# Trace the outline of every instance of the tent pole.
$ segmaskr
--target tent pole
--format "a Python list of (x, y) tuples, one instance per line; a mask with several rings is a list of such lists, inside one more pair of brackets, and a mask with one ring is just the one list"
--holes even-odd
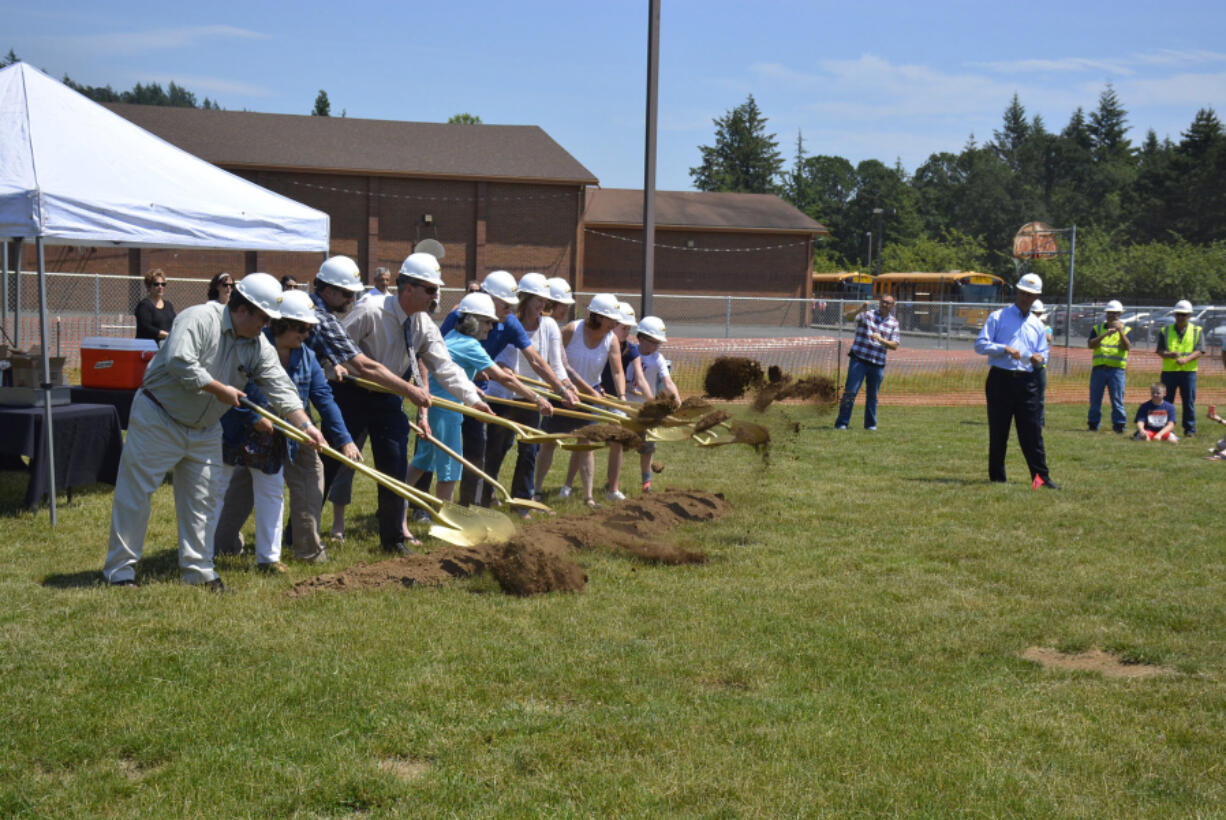
[(9, 280), (9, 240), (5, 238), (2, 242), (2, 262), (2, 272), (0, 272), (0, 328), (3, 332), (3, 337), (8, 337), (8, 302)]
[(21, 330), (20, 326), (21, 314), (21, 272), (24, 255), (24, 242), (23, 238), (17, 238), (16, 243), (15, 289), (14, 325), (13, 346), (15, 350), (21, 350)]
[(43, 239), (39, 235), (36, 240), (38, 272), (39, 322), (42, 362), (42, 375), (41, 392), (44, 409), (45, 450), (47, 455), (50, 510), (50, 524), (54, 528), (57, 522), (55, 458), (53, 444), (53, 426), (52, 393), (50, 366), (50, 354), (47, 335), (47, 309), (45, 279), (45, 265)]

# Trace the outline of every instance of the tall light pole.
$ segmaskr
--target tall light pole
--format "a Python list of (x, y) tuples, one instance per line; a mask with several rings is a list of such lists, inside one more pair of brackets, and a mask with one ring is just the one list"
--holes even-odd
[(649, 0), (649, 28), (646, 115), (644, 198), (643, 219), (643, 271), (640, 316), (653, 314), (652, 298), (654, 287), (655, 188), (657, 114), (658, 106), (658, 88), (660, 0)]

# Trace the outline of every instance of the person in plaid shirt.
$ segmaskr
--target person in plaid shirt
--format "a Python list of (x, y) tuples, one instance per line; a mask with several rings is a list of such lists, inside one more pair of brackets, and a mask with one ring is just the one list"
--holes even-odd
[(894, 296), (883, 293), (876, 309), (869, 309), (868, 302), (861, 306), (854, 315), (858, 315), (856, 335), (849, 354), (848, 373), (844, 392), (835, 426), (835, 430), (847, 430), (858, 392), (863, 383), (866, 388), (866, 399), (864, 420), (865, 430), (876, 430), (877, 393), (883, 379), (887, 351), (898, 349), (900, 336), (898, 319), (892, 315), (895, 305)]

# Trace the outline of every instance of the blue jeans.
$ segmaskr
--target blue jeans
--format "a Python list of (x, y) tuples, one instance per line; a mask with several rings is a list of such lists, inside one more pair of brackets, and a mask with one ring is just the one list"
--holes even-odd
[(877, 424), (876, 412), (878, 391), (884, 376), (884, 366), (872, 364), (856, 357), (848, 357), (848, 373), (844, 393), (840, 403), (839, 413), (835, 423), (836, 427), (848, 426), (858, 392), (862, 384), (865, 386), (866, 397), (864, 423), (866, 429), (875, 428)]
[(1111, 404), (1111, 421), (1114, 427), (1128, 424), (1125, 409), (1125, 389), (1126, 371), (1122, 368), (1101, 366), (1092, 368), (1090, 376), (1088, 426), (1097, 428), (1101, 422), (1102, 410), (1101, 406), (1104, 389), (1108, 392)]
[[(533, 495), (535, 466), (539, 445), (520, 442), (517, 446), (517, 456), (509, 490), (513, 498), (531, 499)], [(505, 427), (491, 424), (488, 430), (484, 470), (497, 479), (504, 460), (515, 438), (515, 434)], [(496, 415), (532, 427), (540, 427), (541, 415), (534, 410), (495, 404), (494, 408)], [(483, 480), (480, 501), (481, 506), (489, 507), (495, 489)]]
[(1166, 388), (1165, 400), (1173, 403), (1176, 390), (1180, 392), (1182, 403), (1181, 415), (1182, 425), (1185, 435), (1196, 431), (1195, 401), (1196, 397), (1197, 371), (1162, 371), (1161, 376), (1161, 381)]

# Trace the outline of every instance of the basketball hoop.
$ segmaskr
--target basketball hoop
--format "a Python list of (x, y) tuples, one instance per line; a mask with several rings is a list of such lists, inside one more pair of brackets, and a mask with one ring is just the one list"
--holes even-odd
[(1014, 236), (1012, 255), (1015, 259), (1024, 260), (1035, 260), (1043, 258), (1052, 258), (1058, 256), (1060, 252), (1055, 237), (1058, 232), (1043, 222), (1028, 222), (1020, 228)]

